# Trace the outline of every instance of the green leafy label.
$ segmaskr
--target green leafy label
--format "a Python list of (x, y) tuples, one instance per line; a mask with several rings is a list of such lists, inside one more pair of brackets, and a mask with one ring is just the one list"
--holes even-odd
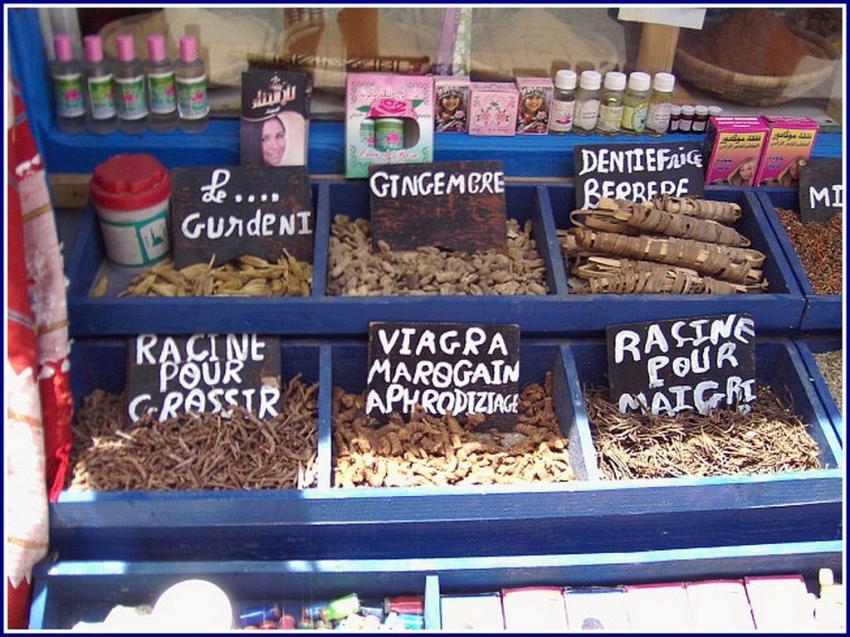
[(174, 80), (174, 71), (163, 73), (148, 73), (148, 85), (149, 91), (151, 112), (159, 114), (169, 114), (174, 112), (177, 107), (177, 93)]
[(92, 113), (92, 118), (98, 120), (110, 119), (116, 116), (115, 97), (115, 89), (112, 74), (102, 76), (88, 79), (89, 94)]
[(53, 76), (53, 85), (57, 114), (61, 117), (71, 118), (75, 117), (79, 117), (85, 114), (85, 107), (83, 97), (83, 86), (81, 73), (72, 74), (57, 76)]
[(134, 120), (143, 118), (147, 116), (148, 112), (147, 106), (145, 102), (145, 93), (144, 80), (143, 76), (139, 75), (132, 78), (116, 78), (118, 103), (118, 114), (120, 118), (127, 120)]
[(189, 79), (177, 78), (177, 97), (179, 116), (183, 119), (202, 119), (208, 115), (209, 109), (207, 98), (207, 77), (205, 73), (204, 75), (198, 77)]

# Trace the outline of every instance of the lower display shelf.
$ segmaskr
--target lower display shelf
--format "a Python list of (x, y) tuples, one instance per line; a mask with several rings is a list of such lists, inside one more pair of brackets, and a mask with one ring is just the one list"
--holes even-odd
[[(843, 445), (844, 433), (844, 424), (842, 406), (836, 403), (836, 399), (831, 393), (823, 373), (814, 355), (829, 352), (842, 351), (842, 341), (839, 335), (818, 335), (794, 341), (799, 350), (801, 358), (817, 392), (823, 403), (828, 416), (832, 423), (839, 442)], [(840, 367), (832, 373), (840, 375)], [(841, 382), (843, 387), (843, 378), (840, 378)]]
[(839, 541), (825, 541), (676, 549), (617, 553), (517, 555), (486, 557), (344, 560), (238, 561), (193, 562), (181, 561), (63, 561), (41, 564), (35, 569), (30, 629), (66, 629), (81, 621), (101, 622), (113, 606), (152, 605), (164, 590), (183, 579), (209, 580), (225, 591), (235, 609), (261, 604), (310, 605), (353, 593), (363, 598), (381, 598), (399, 595), (419, 595), (424, 597), (424, 628), (441, 629), (440, 596), (449, 594), (497, 592), (501, 589), (530, 586), (607, 586), (790, 574), (799, 574), (808, 580), (816, 580), (819, 568), (831, 568), (841, 580), (844, 545)]
[[(843, 501), (843, 456), (832, 426), (791, 340), (759, 339), (756, 350), (756, 377), (779, 395), (805, 423), (819, 451), (819, 468), (761, 474), (616, 480), (602, 479), (583, 394), (586, 386), (604, 383), (604, 344), (600, 341), (522, 342), (520, 384), (543, 382), (546, 372), (552, 372), (553, 406), (576, 479), (558, 483), (474, 484), (334, 488), (335, 447), (332, 396), (334, 386), (359, 393), (365, 385), (366, 346), (361, 343), (288, 342), (281, 348), (284, 381), (301, 372), (306, 383), (318, 382), (318, 487), (299, 489), (225, 489), (97, 491), (67, 490), (50, 507), (51, 547), (65, 559), (324, 559), (343, 556), (354, 559), (556, 553), (587, 553), (834, 539), (841, 537)], [(124, 382), (125, 344), (118, 342), (78, 341), (73, 349), (73, 389), (78, 402), (95, 388), (120, 393)]]

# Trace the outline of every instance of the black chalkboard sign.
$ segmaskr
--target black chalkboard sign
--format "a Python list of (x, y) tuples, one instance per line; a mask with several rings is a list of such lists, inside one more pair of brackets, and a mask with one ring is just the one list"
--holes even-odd
[(576, 145), (574, 149), (576, 208), (595, 209), (601, 198), (626, 199), (642, 203), (662, 194), (677, 196), (702, 196), (704, 191), (704, 168), (701, 145), (696, 142), (661, 142), (657, 143), (623, 143)]
[(690, 410), (706, 415), (713, 408), (736, 408), (746, 412), (748, 403), (755, 399), (756, 389), (754, 366), (754, 322), (747, 314), (724, 315), (609, 326), (606, 330), (610, 400), (623, 412), (636, 411), (668, 415)]
[(483, 413), (488, 417), (482, 428), (496, 428), (503, 431), (512, 431), (516, 424), (518, 404), (519, 356), (519, 326), (512, 324), (482, 324), (375, 322), (369, 324), (369, 344), (366, 413), (384, 423), (392, 412), (410, 414), (418, 403), (429, 414), (440, 416), (449, 411), (456, 416), (469, 413)]
[(842, 162), (841, 158), (811, 158), (800, 161), (799, 206), (802, 221), (826, 221), (844, 207), (844, 192)]
[(171, 208), (171, 231), (173, 260), (177, 268), (201, 262), (209, 263), (214, 254), (216, 265), (248, 253), (274, 262), (285, 247), (292, 255), (304, 261), (312, 262), (314, 237), (314, 219), (311, 188), (305, 167), (253, 167), (243, 166), (222, 168), (207, 167), (173, 169), (173, 190)]
[(188, 336), (168, 336), (145, 334), (129, 338), (127, 366), (126, 414), (131, 424), (147, 413), (160, 421), (188, 412), (226, 412), (234, 405), (240, 405), (264, 420), (278, 415), (282, 405), (282, 392), (280, 388), (281, 355), (279, 337), (269, 337), (250, 334), (200, 334)]
[(507, 248), (504, 175), (502, 161), (489, 161), (467, 161), (371, 166), (369, 170), (369, 179), (371, 203), (371, 232), (375, 242), (382, 240), (395, 250), (411, 250), (425, 245), (468, 252), (492, 249), (505, 253)]

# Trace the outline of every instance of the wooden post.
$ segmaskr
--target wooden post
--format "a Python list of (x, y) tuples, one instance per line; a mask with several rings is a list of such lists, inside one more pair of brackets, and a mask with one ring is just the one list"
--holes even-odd
[(672, 71), (679, 33), (679, 27), (649, 23), (644, 23), (642, 27), (641, 37), (636, 65), (636, 70), (652, 74), (659, 72), (668, 72)]

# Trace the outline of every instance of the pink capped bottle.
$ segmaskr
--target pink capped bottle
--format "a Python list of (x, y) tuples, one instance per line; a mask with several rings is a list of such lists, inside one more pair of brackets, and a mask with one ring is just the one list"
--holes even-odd
[(147, 37), (148, 53), (148, 59), (144, 65), (147, 78), (147, 89), (149, 101), (150, 121), (151, 128), (158, 131), (166, 131), (175, 129), (177, 124), (177, 94), (175, 82), (175, 71), (173, 63), (166, 55), (165, 38), (160, 34), (153, 34)]
[(117, 44), (118, 60), (115, 70), (115, 80), (117, 88), (117, 110), (119, 126), (125, 133), (139, 133), (147, 127), (148, 111), (144, 74), (142, 65), (135, 56), (133, 35), (124, 33), (117, 36), (116, 40)]
[(86, 74), (88, 106), (87, 111), (88, 126), (90, 131), (96, 134), (108, 134), (116, 130), (117, 122), (117, 114), (115, 101), (116, 95), (112, 64), (109, 60), (104, 58), (101, 38), (95, 34), (84, 37), (84, 46), (86, 58)]
[(79, 133), (85, 131), (85, 106), (83, 77), (81, 65), (74, 57), (71, 37), (67, 34), (57, 34), (54, 38), (54, 47), (55, 59), (50, 65), (52, 79), (57, 125), (60, 130), (66, 133)]
[(207, 128), (209, 108), (207, 97), (207, 77), (203, 60), (198, 57), (196, 38), (191, 35), (185, 35), (180, 38), (180, 58), (176, 65), (177, 103), (181, 129), (187, 132), (199, 132)]

